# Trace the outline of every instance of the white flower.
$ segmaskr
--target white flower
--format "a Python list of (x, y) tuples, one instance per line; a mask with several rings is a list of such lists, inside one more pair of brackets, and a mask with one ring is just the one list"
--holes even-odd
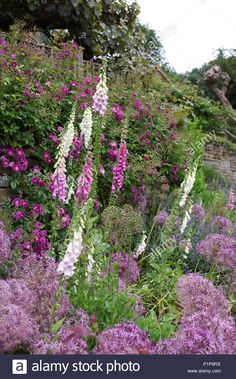
[(182, 207), (185, 205), (187, 198), (187, 197), (191, 191), (195, 182), (196, 178), (197, 169), (197, 165), (196, 164), (193, 168), (193, 170), (189, 172), (187, 176), (184, 180), (181, 185), (181, 188), (183, 188), (183, 193), (180, 201), (179, 206)]
[(81, 133), (82, 136), (84, 136), (86, 150), (88, 147), (92, 132), (92, 123), (93, 125), (92, 118), (92, 112), (90, 108), (87, 108), (84, 113), (82, 121), (80, 125)]
[(93, 266), (95, 262), (95, 260), (93, 258), (92, 254), (89, 254), (88, 257), (87, 273), (87, 281), (89, 282), (91, 281), (91, 277)]
[(139, 258), (137, 257), (142, 254), (145, 250), (146, 248), (146, 241), (147, 235), (146, 237), (145, 232), (142, 239), (142, 240), (139, 246), (134, 255), (135, 258)]
[(192, 202), (190, 206), (188, 209), (187, 208), (185, 215), (181, 226), (180, 229), (181, 234), (183, 234), (186, 228), (188, 222), (191, 218), (192, 206)]
[(67, 157), (69, 153), (71, 145), (72, 145), (74, 137), (75, 131), (74, 127), (75, 115), (75, 107), (74, 105), (70, 116), (69, 122), (67, 126), (66, 132), (62, 135), (62, 138), (59, 149), (60, 148), (62, 150), (64, 158), (65, 157)]
[(66, 253), (62, 261), (60, 262), (57, 270), (60, 274), (64, 274), (65, 277), (68, 278), (74, 275), (75, 265), (81, 253), (83, 248), (82, 243), (82, 229), (81, 227), (77, 230), (79, 231), (74, 231), (74, 235), (72, 241), (69, 242)]

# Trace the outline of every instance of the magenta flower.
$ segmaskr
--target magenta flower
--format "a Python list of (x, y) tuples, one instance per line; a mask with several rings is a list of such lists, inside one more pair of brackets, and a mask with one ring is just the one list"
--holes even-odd
[(13, 198), (12, 205), (16, 207), (20, 207), (21, 205), (21, 199), (19, 198), (15, 198), (14, 200)]
[(17, 163), (12, 163), (14, 164), (10, 165), (12, 169), (15, 173), (17, 173), (21, 171), (21, 168), (19, 164)]
[(33, 173), (35, 174), (39, 174), (41, 171), (39, 167), (40, 166), (34, 166), (32, 170)]
[(78, 177), (77, 186), (77, 190), (74, 197), (78, 202), (79, 206), (83, 204), (87, 201), (90, 192), (93, 179), (92, 166), (92, 159), (90, 156), (87, 161), (83, 166), (81, 175)]
[(43, 215), (44, 213), (44, 212), (43, 208), (41, 204), (34, 204), (32, 207), (32, 213), (36, 215)]
[(27, 208), (29, 204), (27, 200), (23, 200), (21, 201), (21, 205), (23, 208)]
[(52, 159), (49, 153), (49, 151), (48, 153), (47, 151), (43, 153), (43, 158), (46, 163), (51, 164), (52, 163)]
[(62, 95), (67, 95), (69, 92), (69, 88), (68, 87), (64, 85), (63, 87), (62, 85), (61, 92), (64, 94)]
[(233, 210), (235, 202), (236, 199), (235, 194), (233, 191), (231, 191), (229, 196), (229, 200), (227, 206), (226, 204), (226, 208), (230, 209), (228, 210)]
[(113, 169), (113, 177), (112, 188), (112, 192), (114, 192), (121, 189), (122, 187), (124, 178), (123, 175), (126, 168), (126, 160), (128, 153), (128, 152), (125, 141), (124, 143), (123, 141), (120, 146), (119, 152), (118, 155), (118, 161), (114, 168)]
[(67, 187), (66, 179), (66, 175), (63, 168), (59, 167), (57, 167), (55, 171), (51, 176), (51, 179), (49, 189), (52, 193), (53, 200), (54, 198), (55, 200), (58, 196), (59, 201), (64, 202), (65, 202), (67, 193), (66, 189)]
[(23, 219), (25, 215), (23, 211), (16, 211), (13, 215), (13, 219), (16, 221)]
[(125, 115), (124, 113), (119, 106), (116, 106), (112, 108), (112, 112), (114, 115), (117, 121), (120, 122), (124, 119)]
[(39, 180), (41, 180), (37, 177), (32, 177), (31, 182), (33, 185), (38, 185), (39, 184)]

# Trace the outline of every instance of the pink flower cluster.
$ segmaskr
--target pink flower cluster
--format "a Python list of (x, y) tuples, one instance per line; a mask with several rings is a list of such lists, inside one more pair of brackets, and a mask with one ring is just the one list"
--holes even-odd
[(0, 148), (0, 162), (3, 168), (8, 168), (12, 170), (13, 172), (17, 173), (26, 171), (29, 165), (29, 161), (27, 160), (24, 152), (22, 148), (15, 148), (17, 149), (9, 148)]
[(76, 160), (78, 160), (79, 157), (83, 146), (83, 138), (81, 136), (75, 135), (73, 142), (73, 147), (69, 154), (69, 156), (73, 157)]
[(109, 152), (108, 150), (110, 160), (115, 161), (117, 159), (118, 153), (117, 143), (110, 141), (109, 144)]
[(82, 172), (78, 178), (77, 185), (77, 190), (74, 197), (77, 201), (79, 206), (80, 206), (85, 203), (88, 199), (93, 179), (92, 166), (92, 159), (90, 156), (87, 160), (87, 162), (83, 165)]
[(66, 189), (67, 187), (66, 179), (66, 175), (64, 171), (61, 167), (57, 167), (54, 173), (51, 175), (49, 189), (52, 193), (53, 200), (54, 198), (55, 200), (58, 196), (59, 201), (64, 202), (65, 202), (67, 193)]
[(228, 205), (227, 203), (226, 208), (230, 209), (228, 210), (233, 210), (234, 208), (236, 197), (234, 192), (232, 191), (231, 191), (229, 196)]
[(118, 122), (120, 122), (124, 119), (125, 115), (123, 111), (120, 106), (116, 105), (118, 106), (114, 106), (112, 109), (112, 113), (114, 114), (115, 118)]
[(67, 214), (65, 209), (63, 208), (59, 208), (58, 211), (58, 215), (60, 218), (60, 228), (63, 229), (67, 228), (70, 224), (71, 220), (69, 215)]
[(118, 161), (114, 168), (113, 169), (113, 175), (112, 192), (114, 192), (121, 189), (122, 187), (124, 178), (123, 175), (126, 168), (126, 159), (128, 154), (128, 150), (126, 144), (126, 142), (122, 142), (120, 146), (119, 152), (118, 155)]

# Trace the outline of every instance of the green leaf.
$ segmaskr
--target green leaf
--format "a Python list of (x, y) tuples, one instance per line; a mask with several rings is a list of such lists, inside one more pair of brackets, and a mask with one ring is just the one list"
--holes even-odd
[(64, 318), (59, 320), (54, 324), (53, 324), (51, 328), (51, 332), (55, 334), (61, 327), (65, 319), (65, 316)]

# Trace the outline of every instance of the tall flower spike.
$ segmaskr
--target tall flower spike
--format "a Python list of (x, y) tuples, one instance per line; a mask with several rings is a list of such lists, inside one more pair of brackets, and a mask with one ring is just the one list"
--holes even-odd
[(72, 241), (69, 242), (66, 253), (63, 259), (59, 264), (57, 271), (61, 274), (63, 274), (66, 278), (70, 278), (74, 273), (76, 263), (81, 253), (83, 248), (82, 243), (82, 236), (83, 230), (81, 226), (80, 226), (78, 230), (74, 231), (74, 235)]
[(113, 169), (113, 175), (112, 192), (116, 192), (114, 191), (119, 190), (122, 188), (124, 178), (123, 175), (126, 168), (126, 160), (128, 153), (126, 142), (122, 142), (120, 146), (119, 152), (118, 155), (118, 161), (114, 168)]
[(183, 188), (183, 193), (180, 201), (179, 206), (182, 207), (185, 205), (187, 198), (192, 189), (196, 179), (197, 168), (198, 166), (196, 163), (193, 168), (187, 175), (187, 176), (181, 185), (181, 188)]
[(65, 132), (62, 136), (61, 142), (59, 147), (59, 151), (62, 150), (62, 153), (64, 157), (67, 157), (69, 153), (71, 145), (72, 145), (74, 137), (75, 132), (74, 125), (76, 109), (76, 107), (74, 104), (70, 117), (69, 122), (68, 124)]
[(108, 99), (107, 92), (108, 94), (108, 89), (106, 83), (106, 76), (105, 72), (104, 72), (100, 74), (100, 80), (97, 86), (96, 91), (93, 97), (93, 104), (92, 108), (96, 111), (102, 116), (104, 116), (106, 110)]
[(60, 202), (65, 202), (67, 193), (66, 172), (66, 163), (65, 158), (68, 156), (70, 148), (73, 142), (75, 130), (74, 132), (74, 124), (75, 118), (76, 106), (74, 105), (71, 113), (69, 122), (66, 130), (64, 134), (62, 134), (60, 145), (58, 147), (59, 150), (57, 156), (57, 160), (54, 166), (55, 170), (51, 177), (50, 188), (53, 194), (54, 199), (58, 198)]
[(136, 251), (134, 255), (135, 258), (137, 258), (145, 251), (146, 247), (146, 241), (147, 237), (145, 233), (144, 231), (142, 240)]
[(182, 224), (180, 228), (181, 235), (182, 234), (183, 234), (187, 226), (188, 221), (191, 219), (192, 207), (192, 201), (189, 207), (186, 211)]
[(80, 125), (81, 132), (81, 136), (84, 136), (85, 146), (87, 150), (88, 147), (92, 132), (92, 113), (90, 108), (87, 108), (84, 113), (82, 121)]
[(80, 206), (86, 202), (89, 196), (93, 179), (92, 166), (92, 158), (88, 157), (87, 161), (84, 165), (82, 169), (82, 172), (78, 178), (77, 185), (77, 190), (75, 194), (75, 198), (78, 202), (79, 207)]

